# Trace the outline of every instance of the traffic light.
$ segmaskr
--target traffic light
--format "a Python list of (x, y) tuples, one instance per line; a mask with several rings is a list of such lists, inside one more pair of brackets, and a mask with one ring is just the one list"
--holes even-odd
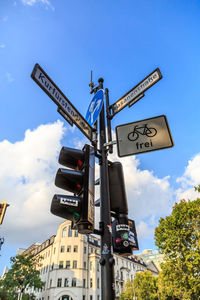
[(108, 170), (109, 180), (110, 201), (110, 210), (116, 213), (117, 214), (128, 214), (128, 207), (126, 193), (124, 179), (122, 164), (119, 162), (114, 162), (110, 164)]
[(51, 212), (56, 215), (61, 217), (72, 221), (73, 227), (77, 229), (81, 233), (89, 233), (93, 232), (94, 228), (94, 189), (95, 153), (94, 148), (86, 144), (82, 150), (80, 150), (64, 147), (61, 149), (59, 157), (59, 163), (71, 169), (66, 169), (62, 168), (58, 169), (55, 180), (55, 185), (58, 187), (74, 193), (74, 196), (56, 194), (53, 198), (51, 206)]
[(3, 222), (4, 217), (6, 210), (7, 206), (10, 206), (7, 204), (7, 200), (0, 202), (0, 226)]
[(126, 215), (122, 215), (118, 217), (120, 218), (115, 219), (112, 223), (112, 227), (113, 247), (113, 251), (118, 254), (122, 256), (127, 256), (132, 255), (133, 250), (139, 250), (137, 236), (135, 225), (135, 221), (128, 219)]

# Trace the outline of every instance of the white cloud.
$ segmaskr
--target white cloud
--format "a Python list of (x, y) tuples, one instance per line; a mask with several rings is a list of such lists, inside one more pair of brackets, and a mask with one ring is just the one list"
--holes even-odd
[(0, 44), (0, 48), (3, 48), (1, 49), (5, 48), (5, 44)]
[(12, 73), (6, 72), (6, 74), (5, 74), (7, 79), (10, 83), (14, 81), (14, 79), (11, 74)]
[(198, 186), (196, 185), (200, 184), (200, 155), (198, 152), (192, 159), (188, 161), (188, 164), (182, 177), (179, 177), (177, 180), (178, 184), (179, 182), (181, 186), (177, 191), (177, 200), (184, 199), (188, 199), (193, 200), (197, 198), (198, 197), (198, 193), (194, 191), (194, 186)]
[(32, 6), (38, 3), (39, 3), (45, 6), (46, 9), (51, 8), (52, 10), (56, 10), (55, 9), (52, 5), (49, 0), (21, 0), (24, 5)]
[(143, 239), (151, 237), (153, 237), (154, 233), (154, 230), (155, 228), (151, 226), (147, 223), (143, 221), (140, 221), (137, 227), (137, 234), (139, 238), (139, 239)]
[(47, 125), (42, 125), (33, 131), (29, 130), (26, 131), (24, 140), (14, 143), (5, 140), (0, 143), (0, 178), (1, 200), (7, 200), (10, 205), (7, 211), (2, 229), (2, 233), (6, 238), (7, 242), (12, 243), (32, 243), (42, 238), (46, 238), (50, 235), (55, 233), (56, 225), (62, 221), (51, 214), (50, 211), (51, 200), (55, 192), (54, 179), (58, 165), (57, 160), (57, 156), (61, 147), (61, 142), (64, 132), (63, 122), (57, 121), (56, 123)]

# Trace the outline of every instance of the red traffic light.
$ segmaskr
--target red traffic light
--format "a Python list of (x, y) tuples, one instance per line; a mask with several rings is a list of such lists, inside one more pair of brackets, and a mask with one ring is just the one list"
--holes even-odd
[(72, 169), (76, 169), (76, 168), (80, 169), (81, 168), (83, 164), (85, 159), (85, 155), (84, 151), (76, 149), (66, 147), (62, 147), (62, 149), (61, 149), (58, 162), (62, 165), (63, 165)]

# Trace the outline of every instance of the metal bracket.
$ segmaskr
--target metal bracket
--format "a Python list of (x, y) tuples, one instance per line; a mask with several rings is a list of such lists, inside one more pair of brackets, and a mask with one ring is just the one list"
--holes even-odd
[(117, 144), (117, 143), (116, 139), (115, 141), (111, 141), (107, 143), (104, 144), (104, 147), (112, 145)]

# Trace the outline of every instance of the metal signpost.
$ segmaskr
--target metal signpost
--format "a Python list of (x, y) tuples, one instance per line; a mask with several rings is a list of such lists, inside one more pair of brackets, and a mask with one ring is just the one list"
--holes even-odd
[[(92, 74), (91, 72), (90, 92), (95, 94), (89, 106), (85, 119), (78, 111), (37, 63), (31, 75), (33, 79), (49, 96), (58, 106), (58, 111), (71, 125), (75, 124), (92, 143), (94, 145), (95, 155), (99, 158), (100, 172), (100, 217), (99, 230), (94, 229), (94, 233), (101, 235), (101, 257), (100, 261), (101, 267), (101, 300), (115, 300), (115, 286), (112, 231), (111, 220), (111, 202), (109, 180), (108, 164), (115, 165), (107, 160), (108, 153), (112, 153), (112, 147), (116, 141), (112, 141), (111, 126), (111, 120), (116, 114), (128, 105), (131, 106), (144, 96), (144, 92), (162, 78), (160, 71), (158, 68), (122, 97), (110, 106), (109, 101), (108, 89), (105, 89), (106, 111), (106, 118), (105, 116), (104, 101), (103, 78), (100, 78), (98, 87), (94, 87), (92, 80)], [(173, 143), (166, 117), (164, 115), (144, 120), (121, 125), (116, 127), (116, 131), (118, 154), (120, 157), (172, 147)], [(129, 247), (138, 249), (137, 239), (134, 221), (129, 219), (127, 225), (124, 223), (118, 225), (123, 228), (127, 227), (127, 234), (129, 231)], [(97, 119), (99, 116), (99, 150), (97, 147)], [(106, 125), (107, 124), (108, 132), (106, 135)], [(126, 219), (127, 215), (120, 216)]]
[(172, 138), (166, 117), (163, 115), (152, 118), (130, 123), (121, 125), (116, 127), (117, 146), (118, 152), (118, 156), (120, 157), (132, 155), (147, 152), (173, 147), (173, 142)]

